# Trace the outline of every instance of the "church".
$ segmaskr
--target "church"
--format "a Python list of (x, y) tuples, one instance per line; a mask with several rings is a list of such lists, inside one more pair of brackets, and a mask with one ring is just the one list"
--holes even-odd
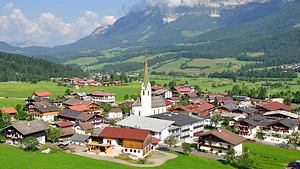
[(140, 98), (136, 98), (138, 99), (133, 103), (132, 108), (132, 114), (138, 116), (149, 116), (157, 114), (165, 113), (167, 110), (167, 106), (166, 106), (164, 98), (163, 98), (160, 96), (152, 96), (151, 84), (150, 83), (149, 78), (149, 74), (147, 61), (145, 61), (144, 66), (144, 80), (142, 83), (141, 89)]

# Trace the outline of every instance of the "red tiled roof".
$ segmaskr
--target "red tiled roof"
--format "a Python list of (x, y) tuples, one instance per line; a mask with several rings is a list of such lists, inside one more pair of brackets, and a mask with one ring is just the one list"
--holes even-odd
[(88, 107), (85, 105), (80, 105), (76, 106), (72, 106), (68, 107), (72, 110), (77, 111), (86, 111), (90, 110), (89, 107)]
[(151, 143), (154, 144), (158, 144), (161, 140), (154, 137), (152, 137)]
[(63, 120), (65, 121), (60, 121), (56, 123), (57, 126), (61, 128), (69, 127), (74, 125), (71, 121)]
[(176, 86), (178, 87), (174, 87), (175, 90), (181, 92), (191, 92), (191, 89), (188, 87), (180, 86)]
[(181, 110), (182, 108), (182, 110), (194, 113), (199, 113), (202, 117), (206, 117), (210, 114), (209, 113), (208, 111), (216, 107), (213, 107), (215, 106), (209, 103), (205, 102), (204, 102), (204, 103), (192, 105), (184, 106), (180, 107)]
[(153, 91), (162, 90), (164, 89), (164, 87), (156, 85), (152, 86), (151, 87), (151, 88)]
[(48, 97), (52, 95), (48, 92), (46, 91), (45, 91), (43, 92), (34, 92), (33, 95), (40, 97)]
[(270, 103), (263, 104), (262, 107), (266, 109), (271, 111), (280, 110), (292, 111), (293, 109), (293, 108), (289, 106), (282, 103), (276, 102), (268, 102)]
[(199, 96), (194, 92), (188, 92), (186, 95), (191, 98), (195, 98)]
[(219, 129), (221, 130), (215, 130), (203, 132), (199, 132), (194, 134), (194, 136), (198, 136), (202, 137), (203, 136), (212, 135), (228, 143), (235, 145), (237, 145), (245, 141), (246, 139), (228, 130), (224, 129)]
[(2, 113), (9, 114), (13, 114), (17, 113), (17, 110), (13, 107), (9, 107), (7, 108), (2, 108), (0, 109)]
[(123, 128), (111, 127), (107, 127), (103, 129), (99, 136), (103, 138), (107, 138), (124, 139), (128, 139), (144, 141), (148, 136), (150, 133), (150, 131), (149, 130), (135, 129)]
[(168, 105), (172, 105), (173, 103), (173, 102), (169, 100), (165, 100), (165, 104)]

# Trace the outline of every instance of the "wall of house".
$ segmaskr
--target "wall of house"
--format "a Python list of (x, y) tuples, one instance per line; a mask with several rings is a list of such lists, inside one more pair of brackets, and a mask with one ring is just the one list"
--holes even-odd
[(124, 139), (123, 142), (122, 146), (126, 148), (143, 149), (144, 148), (143, 141), (134, 140)]
[(243, 147), (242, 143), (240, 144), (239, 144), (235, 146), (233, 146), (233, 148), (235, 151), (235, 155), (238, 156), (242, 155), (243, 151)]
[(121, 119), (123, 116), (122, 112), (117, 112), (119, 113), (114, 112), (113, 113), (109, 113), (108, 116), (109, 119)]
[[(120, 143), (119, 139), (115, 139), (103, 138), (103, 144), (105, 144), (115, 146), (121, 146)], [(109, 142), (110, 140), (111, 144), (109, 144)]]

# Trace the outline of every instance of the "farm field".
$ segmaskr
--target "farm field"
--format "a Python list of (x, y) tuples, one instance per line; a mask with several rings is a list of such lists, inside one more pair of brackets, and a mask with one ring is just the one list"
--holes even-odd
[[(191, 59), (185, 58), (180, 58), (173, 62), (172, 62), (165, 64), (157, 69), (155, 69), (155, 71), (160, 72), (172, 72), (170, 71), (176, 72), (180, 72), (188, 74), (196, 74), (194, 75), (206, 73), (222, 72), (227, 70), (231, 71), (235, 71), (240, 70), (241, 66), (252, 63), (254, 62), (240, 61), (239, 61), (234, 58), (230, 58), (212, 59), (199, 58), (190, 60)], [(187, 61), (187, 68), (183, 69), (180, 66)]]
[[(129, 169), (134, 169), (139, 167), (134, 167), (128, 166), (106, 161), (97, 160), (79, 156), (61, 152), (48, 154), (32, 153), (28, 152), (24, 152), (14, 147), (9, 146), (5, 145), (0, 145), (0, 160), (1, 168), (10, 169), (66, 169)], [(164, 165), (157, 167), (153, 167), (153, 169), (180, 169), (184, 168), (193, 169), (233, 169), (230, 166), (221, 164), (220, 162), (214, 160), (202, 158), (194, 156), (186, 156), (178, 154), (178, 157), (175, 159), (167, 161)]]
[[(4, 83), (0, 83), (0, 107), (9, 106), (15, 106), (13, 105), (24, 103), (23, 99), (24, 100), (30, 96), (34, 91), (49, 91), (52, 95), (53, 100), (54, 98), (55, 100), (57, 96), (63, 96), (66, 89), (68, 89), (67, 87), (59, 86), (58, 87), (56, 83), (48, 82), (40, 82), (36, 84), (24, 83), (10, 83), (6, 82)], [(129, 95), (138, 94), (138, 93), (140, 89), (140, 84), (138, 83), (133, 83), (121, 86), (105, 87), (96, 87), (82, 88), (78, 90), (74, 89), (70, 90), (77, 91), (87, 92), (103, 90), (109, 92), (115, 93), (116, 95), (116, 101), (119, 102), (123, 101), (124, 96), (127, 94)]]
[(74, 64), (83, 65), (87, 65), (98, 61), (99, 60), (95, 57), (82, 57), (84, 58), (80, 58), (69, 61), (64, 64)]

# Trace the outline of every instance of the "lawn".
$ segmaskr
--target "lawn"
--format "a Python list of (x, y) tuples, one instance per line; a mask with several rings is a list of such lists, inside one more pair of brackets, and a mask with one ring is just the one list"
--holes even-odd
[[(14, 147), (9, 146), (5, 145), (0, 145), (0, 168), (7, 169), (134, 169), (139, 167), (132, 167), (106, 161), (97, 160), (79, 156), (65, 153), (57, 153), (45, 154), (24, 152)], [(170, 160), (163, 165), (158, 167), (153, 167), (153, 169), (180, 169), (184, 168), (189, 169), (233, 169), (230, 166), (224, 165), (217, 161), (209, 159), (202, 158), (190, 155), (191, 156), (186, 156), (178, 154), (177, 158)]]
[(95, 57), (82, 57), (84, 58), (80, 58), (69, 61), (64, 64), (73, 64), (84, 65), (88, 65), (92, 63), (96, 62), (99, 60)]
[(299, 160), (300, 158), (300, 151), (290, 150), (289, 150), (268, 145), (248, 143), (243, 144), (248, 147), (250, 150), (251, 157), (255, 160), (255, 163), (257, 163), (259, 168), (268, 169), (282, 169), (286, 167), (288, 163), (294, 160)]

